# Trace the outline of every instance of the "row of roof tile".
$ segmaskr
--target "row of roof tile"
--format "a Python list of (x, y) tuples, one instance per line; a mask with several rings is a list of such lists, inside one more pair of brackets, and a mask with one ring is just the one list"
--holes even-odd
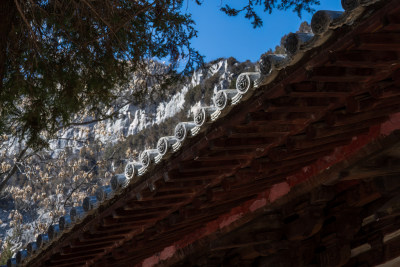
[(329, 30), (340, 27), (345, 24), (351, 24), (362, 12), (364, 8), (382, 0), (341, 0), (344, 11), (318, 11), (312, 16), (311, 26), (313, 33), (290, 33), (287, 37), (284, 46), (287, 54), (265, 54), (260, 57), (256, 72), (241, 73), (238, 77), (236, 83), (236, 89), (228, 89), (220, 90), (213, 99), (214, 106), (201, 107), (194, 114), (193, 122), (181, 122), (176, 125), (174, 135), (161, 137), (155, 149), (147, 149), (140, 153), (138, 160), (127, 163), (124, 174), (118, 174), (112, 177), (109, 185), (99, 188), (94, 196), (88, 196), (83, 201), (82, 206), (72, 208), (69, 215), (62, 216), (57, 224), (51, 225), (48, 229), (47, 233), (39, 234), (35, 242), (29, 243), (26, 248), (17, 252), (15, 258), (8, 259), (6, 266), (19, 266), (27, 264), (29, 260), (40, 252), (44, 250), (64, 233), (69, 231), (72, 227), (80, 222), (104, 202), (118, 195), (123, 188), (135, 183), (155, 165), (168, 158), (183, 147), (185, 141), (195, 136), (206, 129), (209, 124), (228, 114), (230, 110), (242, 100), (249, 98), (254, 90), (263, 85), (270, 83), (277, 75), (280, 70), (299, 61), (303, 53), (323, 43), (327, 40), (325, 36)]

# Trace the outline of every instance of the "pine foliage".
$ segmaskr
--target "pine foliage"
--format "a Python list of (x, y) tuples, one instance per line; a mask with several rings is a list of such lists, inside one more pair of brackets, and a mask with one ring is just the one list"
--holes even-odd
[[(102, 113), (117, 97), (119, 88), (128, 83), (131, 74), (152, 75), (148, 67), (149, 59), (166, 59), (170, 64), (163, 74), (153, 75), (162, 83), (176, 77), (176, 68), (183, 59), (186, 63), (183, 73), (189, 73), (202, 59), (198, 53), (190, 47), (190, 41), (197, 33), (190, 15), (181, 12), (183, 0), (134, 1), (124, 0), (111, 1), (107, 0), (90, 1), (50, 0), (11, 1), (5, 0), (2, 4), (3, 11), (8, 10), (2, 20), (8, 23), (9, 28), (0, 27), (0, 45), (6, 48), (1, 54), (0, 61), (0, 134), (6, 133), (26, 139), (30, 147), (43, 147), (49, 137), (71, 122), (74, 114), (85, 109), (95, 114), (98, 119), (107, 115)], [(145, 94), (146, 86), (138, 90), (136, 97)]]
[(235, 8), (228, 4), (227, 4), (221, 8), (221, 11), (230, 16), (236, 16), (243, 13), (245, 18), (250, 20), (254, 28), (260, 27), (263, 25), (263, 21), (258, 11), (257, 12), (257, 7), (261, 7), (264, 12), (271, 14), (274, 9), (286, 11), (290, 9), (297, 14), (300, 18), (303, 11), (309, 12), (310, 13), (314, 11), (313, 6), (321, 4), (319, 0), (248, 0), (246, 5)]

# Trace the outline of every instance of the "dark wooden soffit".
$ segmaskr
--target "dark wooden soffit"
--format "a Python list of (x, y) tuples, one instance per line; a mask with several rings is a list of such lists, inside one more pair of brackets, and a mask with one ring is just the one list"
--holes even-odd
[(328, 267), (347, 266), (373, 266), (400, 260), (400, 168), (400, 131), (373, 141), (346, 161), (322, 173), (326, 176), (337, 178), (328, 185), (318, 185), (304, 194), (288, 198), (293, 192), (282, 198), (280, 205), (272, 204), (268, 210), (254, 216), (252, 220), (233, 230), (208, 236), (206, 240), (198, 240), (196, 244), (179, 252), (175, 256), (159, 264), (166, 266), (320, 266)]
[[(380, 129), (379, 132), (373, 131), (367, 134), (360, 135), (347, 145), (341, 146), (333, 152), (325, 157), (305, 167), (307, 169), (320, 168), (324, 170), (316, 175), (309, 174), (309, 177), (302, 182), (292, 187), (286, 186), (287, 192), (279, 197), (273, 196), (275, 189), (280, 189), (273, 187), (260, 194), (256, 197), (246, 202), (236, 206), (232, 205), (230, 211), (226, 210), (227, 213), (208, 223), (201, 229), (194, 227), (192, 233), (188, 234), (183, 238), (177, 241), (171, 246), (148, 258), (143, 262), (145, 266), (151, 266), (157, 264), (164, 266), (168, 266), (185, 262), (190, 259), (196, 259), (196, 253), (203, 254), (209, 247), (213, 240), (219, 240), (222, 236), (226, 235), (230, 236), (230, 232), (239, 227), (251, 221), (265, 213), (278, 212), (284, 211), (284, 207), (290, 204), (302, 208), (306, 208), (304, 197), (313, 205), (319, 205), (320, 201), (329, 196), (330, 201), (336, 194), (358, 183), (341, 181), (343, 175), (362, 162), (372, 162), (374, 156), (382, 154), (382, 150), (397, 145), (400, 139), (399, 130), (396, 130), (386, 138), (386, 135), (394, 129), (400, 129), (400, 114), (398, 114), (395, 124), (390, 123), (390, 130), (385, 123)], [(329, 190), (329, 192), (319, 192), (319, 187), (337, 188), (336, 191)], [(301, 220), (292, 225), (298, 227), (301, 232), (303, 221)], [(284, 235), (299, 235), (293, 229)], [(365, 191), (360, 198), (368, 198), (369, 191)], [(294, 176), (302, 177), (305, 172), (299, 171)], [(353, 195), (356, 203), (359, 196), (356, 190)], [(256, 211), (253, 207), (257, 207)]]
[(336, 148), (351, 142), (353, 137), (370, 132), (371, 128), (387, 120), (390, 115), (400, 111), (399, 75), (400, 41), (398, 37), (400, 8), (399, 1), (381, 1), (362, 10), (362, 14), (350, 25), (344, 25), (323, 35), (326, 42), (308, 51), (293, 65), (279, 71), (273, 81), (250, 93), (248, 98), (232, 108), (229, 113), (204, 129), (201, 133), (185, 142), (182, 149), (154, 167), (141, 177), (140, 181), (127, 187), (114, 197), (93, 210), (80, 222), (23, 263), (28, 266), (78, 266), (87, 265), (110, 266), (139, 264), (144, 260), (238, 205), (257, 196), (262, 191), (282, 183), (292, 186), (302, 181), (289, 180), (290, 175), (330, 153)]

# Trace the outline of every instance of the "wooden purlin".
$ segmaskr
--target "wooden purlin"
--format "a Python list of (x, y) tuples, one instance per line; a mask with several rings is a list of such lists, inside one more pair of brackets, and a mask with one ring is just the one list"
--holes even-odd
[[(61, 256), (53, 262), (51, 252), (62, 249), (64, 244), (71, 242), (76, 247), (105, 246), (101, 253), (97, 253), (87, 263), (92, 264), (103, 260), (103, 254), (111, 263), (114, 256), (112, 251), (118, 251), (118, 247), (125, 249), (123, 244), (133, 240), (138, 245), (128, 250), (133, 259), (122, 255), (117, 257), (130, 263), (138, 262), (158, 251), (191, 230), (201, 227), (208, 220), (228, 211), (240, 203), (281, 181), (293, 172), (327, 154), (336, 147), (350, 142), (353, 136), (367, 132), (369, 128), (385, 119), (389, 115), (398, 111), (399, 101), (395, 93), (398, 85), (394, 82), (382, 89), (382, 95), (372, 91), (380, 81), (388, 78), (398, 66), (379, 64), (369, 68), (362, 68), (358, 66), (345, 66), (337, 59), (333, 63), (329, 58), (329, 54), (316, 56), (314, 51), (310, 51), (304, 60), (283, 72), (278, 74), (277, 81), (264, 87), (264, 91), (256, 91), (254, 97), (235, 107), (225, 117), (218, 120), (197, 137), (184, 143), (182, 151), (143, 176), (139, 184), (131, 185), (111, 202), (101, 206), (96, 219), (84, 220), (85, 230), (72, 232), (62, 241), (49, 251), (45, 250), (30, 262), (31, 267), (45, 260), (50, 265), (68, 262), (68, 257)], [(389, 4), (355, 29), (339, 29), (338, 33), (328, 40), (328, 44), (315, 50), (329, 51), (331, 46), (341, 43), (340, 51), (359, 51), (354, 40), (354, 34), (376, 30), (380, 23), (380, 17), (384, 16), (389, 17), (385, 11), (398, 12), (397, 1), (381, 1)], [(88, 231), (101, 233), (114, 232), (122, 228), (126, 231), (124, 237), (119, 238), (115, 235), (117, 242), (95, 241), (96, 237), (89, 235), (85, 242), (78, 241), (83, 232)], [(162, 230), (158, 238), (149, 243), (147, 239), (154, 235), (155, 229), (160, 221), (165, 222), (163, 229), (174, 229), (174, 232)], [(148, 209), (155, 209), (154, 213), (139, 215), (134, 211)], [(132, 210), (131, 215), (118, 215), (114, 210)], [(370, 60), (381, 60), (382, 50), (376, 50), (377, 55)], [(198, 215), (191, 206), (205, 207)], [(278, 131), (271, 134), (264, 132), (275, 126)], [(340, 87), (336, 92), (334, 86), (341, 78)], [(270, 158), (274, 158), (269, 167), (264, 167)], [(316, 75), (327, 82), (314, 81)], [(258, 166), (258, 172), (245, 168)], [(207, 210), (214, 210), (208, 219)], [(82, 262), (82, 257), (77, 256), (76, 262)], [(289, 105), (301, 105), (303, 110)], [(353, 126), (363, 121), (363, 127)], [(164, 178), (166, 172), (172, 174)], [(387, 30), (390, 24), (384, 24)], [(283, 151), (275, 154), (271, 151)], [(392, 92), (388, 95), (384, 90)], [(386, 51), (380, 42), (380, 47)], [(232, 152), (232, 159), (228, 158)]]

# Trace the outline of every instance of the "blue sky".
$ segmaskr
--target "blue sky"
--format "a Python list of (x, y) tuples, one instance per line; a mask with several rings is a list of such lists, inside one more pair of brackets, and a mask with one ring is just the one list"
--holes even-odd
[[(202, 6), (197, 6), (192, 0), (188, 0), (184, 9), (191, 13), (196, 25), (198, 32), (198, 37), (192, 41), (192, 46), (198, 50), (204, 55), (206, 62), (222, 57), (228, 57), (232, 56), (240, 61), (244, 61), (248, 59), (252, 61), (257, 61), (262, 53), (266, 52), (269, 48), (273, 48), (278, 45), (282, 36), (287, 33), (296, 31), (302, 21), (311, 21), (312, 14), (303, 12), (301, 20), (297, 15), (291, 11), (282, 11), (274, 10), (271, 14), (265, 13), (261, 13), (264, 23), (262, 28), (253, 29), (251, 23), (241, 15), (234, 17), (229, 17), (220, 11), (220, 7), (229, 4), (233, 7), (239, 7), (241, 2), (243, 6), (246, 0), (222, 0), (218, 1), (208, 0), (204, 0)], [(341, 4), (341, 0), (320, 0), (321, 5), (315, 6), (315, 10), (342, 10)]]

